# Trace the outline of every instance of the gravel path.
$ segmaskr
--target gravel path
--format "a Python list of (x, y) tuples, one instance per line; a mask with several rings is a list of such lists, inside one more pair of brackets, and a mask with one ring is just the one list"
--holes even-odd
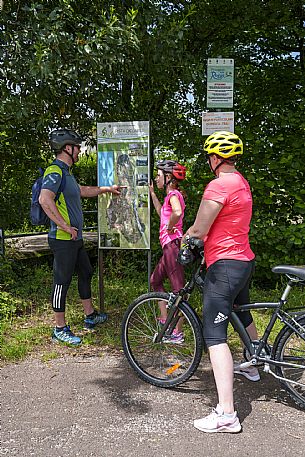
[(165, 390), (151, 386), (138, 379), (126, 362), (121, 353), (111, 354), (104, 353), (99, 356), (67, 356), (47, 362), (36, 359), (29, 359), (19, 364), (7, 365), (1, 369), (1, 392), (2, 422), (0, 455), (23, 457), (27, 456), (86, 457), (124, 457), (173, 457), (199, 457), (305, 456), (305, 413), (294, 405), (280, 389), (276, 380), (263, 373), (261, 382), (252, 383), (243, 378), (235, 378), (235, 402), (244, 431), (238, 435), (222, 434), (204, 434), (193, 428), (193, 419), (206, 415), (215, 404), (215, 388), (211, 370), (207, 361), (203, 362), (195, 376), (185, 384), (175, 390)]

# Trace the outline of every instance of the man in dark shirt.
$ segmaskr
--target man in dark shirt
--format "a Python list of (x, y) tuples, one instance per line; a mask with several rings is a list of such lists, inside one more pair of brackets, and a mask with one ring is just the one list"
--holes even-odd
[[(106, 314), (95, 311), (92, 304), (91, 291), (91, 281), (93, 270), (87, 253), (84, 248), (82, 236), (83, 220), (83, 214), (81, 204), (81, 197), (95, 197), (103, 193), (109, 192), (116, 195), (120, 194), (121, 186), (113, 185), (108, 187), (88, 186), (79, 186), (76, 181), (71, 171), (71, 166), (78, 161), (82, 139), (76, 132), (66, 129), (53, 130), (50, 136), (50, 144), (56, 155), (56, 160), (45, 170), (39, 201), (43, 209), (51, 221), (51, 225), (48, 237), (49, 246), (54, 255), (53, 274), (52, 305), (55, 315), (55, 325), (52, 336), (53, 340), (70, 344), (77, 345), (81, 343), (80, 337), (74, 335), (66, 323), (65, 312), (66, 295), (75, 270), (78, 275), (78, 288), (85, 314), (85, 325), (86, 329), (92, 329), (97, 325), (104, 322), (107, 318)], [(63, 174), (65, 177), (65, 186), (58, 199), (55, 199), (61, 183)]]

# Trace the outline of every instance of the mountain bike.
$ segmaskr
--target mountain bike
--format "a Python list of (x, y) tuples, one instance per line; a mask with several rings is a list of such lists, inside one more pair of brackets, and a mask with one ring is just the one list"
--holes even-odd
[[(199, 265), (195, 267), (189, 280), (178, 293), (151, 292), (140, 296), (131, 303), (125, 313), (122, 324), (122, 343), (125, 355), (129, 363), (141, 379), (155, 386), (167, 388), (175, 387), (188, 380), (198, 368), (205, 346), (202, 331), (202, 322), (188, 300), (196, 286), (202, 291), (203, 285), (204, 254), (202, 241), (194, 238), (189, 238), (179, 260), (185, 265), (200, 259)], [(305, 266), (278, 265), (271, 270), (275, 273), (284, 275), (288, 278), (279, 302), (260, 302), (241, 305), (233, 308), (230, 319), (231, 324), (243, 342), (245, 361), (239, 365), (241, 369), (251, 366), (263, 366), (265, 372), (278, 379), (281, 385), (298, 405), (305, 409), (305, 307), (287, 308), (288, 296), (293, 287), (305, 285)], [(257, 341), (252, 341), (236, 313), (238, 311), (255, 310), (259, 309), (273, 310), (262, 337)], [(171, 342), (170, 336), (182, 317), (184, 341), (177, 344)], [(159, 301), (166, 301), (168, 313), (165, 323), (161, 324), (159, 318)], [(277, 320), (283, 324), (272, 345), (268, 340)]]

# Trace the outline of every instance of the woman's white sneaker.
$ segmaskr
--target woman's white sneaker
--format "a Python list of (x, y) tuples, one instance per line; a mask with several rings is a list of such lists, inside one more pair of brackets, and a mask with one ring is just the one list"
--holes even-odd
[(240, 364), (234, 366), (234, 373), (237, 374), (241, 375), (245, 377), (249, 380), (255, 382), (260, 380), (260, 375), (258, 369), (254, 366), (250, 366), (246, 368), (242, 368), (241, 369)]
[(235, 412), (229, 415), (224, 413), (224, 412), (220, 405), (216, 405), (218, 406), (213, 410), (211, 414), (201, 419), (194, 420), (194, 427), (201, 431), (208, 433), (224, 432), (229, 433), (237, 433), (241, 431), (241, 425), (237, 416), (237, 413)]

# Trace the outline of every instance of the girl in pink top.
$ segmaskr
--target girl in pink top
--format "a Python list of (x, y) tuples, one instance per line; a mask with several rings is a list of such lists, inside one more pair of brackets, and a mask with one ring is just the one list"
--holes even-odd
[[(153, 184), (150, 185), (150, 192), (154, 206), (160, 218), (160, 226), (159, 237), (163, 252), (163, 254), (154, 271), (151, 277), (151, 285), (154, 291), (165, 292), (163, 283), (167, 277), (170, 281), (172, 292), (178, 292), (185, 284), (183, 267), (177, 262), (177, 258), (180, 246), (180, 241), (183, 235), (183, 221), (185, 206), (183, 195), (179, 190), (179, 182), (185, 179), (185, 167), (172, 160), (165, 160), (157, 163), (158, 173), (156, 179), (157, 188), (166, 190), (166, 197), (162, 206), (155, 193)], [(183, 342), (183, 335), (181, 331), (182, 322), (179, 322), (171, 337), (171, 342), (179, 343)], [(167, 316), (166, 303), (162, 301), (159, 302), (160, 312), (159, 323), (164, 323)]]

